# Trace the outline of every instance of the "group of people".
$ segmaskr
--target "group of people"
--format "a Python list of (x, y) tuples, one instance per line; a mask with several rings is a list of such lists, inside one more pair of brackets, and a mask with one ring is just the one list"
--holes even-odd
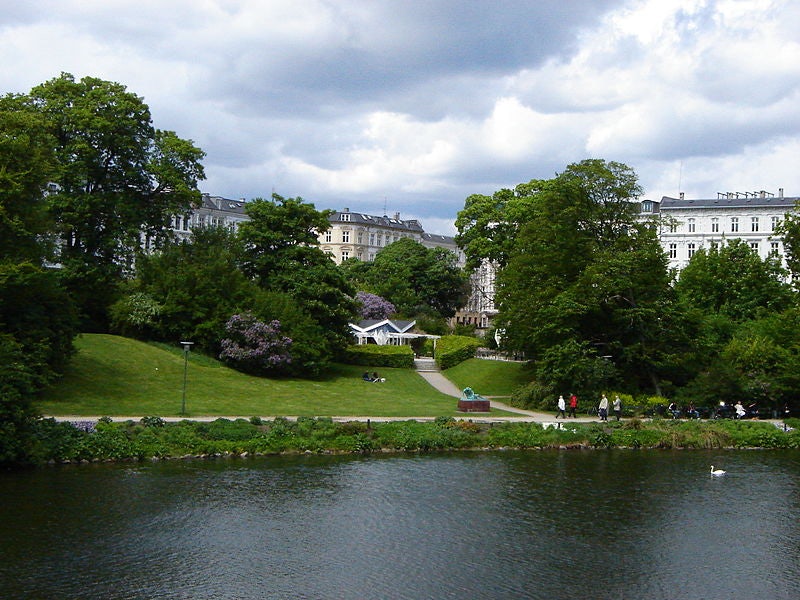
[(377, 372), (373, 372), (371, 376), (369, 372), (363, 372), (362, 379), (367, 382), (386, 382), (385, 378), (381, 378)]
[[(571, 394), (569, 401), (569, 414), (566, 413), (567, 404), (562, 394), (560, 395), (557, 402), (558, 409), (557, 418), (566, 418), (569, 416), (575, 418), (578, 404), (578, 400), (576, 394)], [(609, 409), (609, 401), (606, 395), (603, 393), (598, 407), (598, 414), (601, 421), (608, 421)], [(617, 421), (621, 419), (622, 403), (620, 398), (617, 394), (611, 406)]]
[(564, 400), (563, 395), (559, 396), (558, 403), (558, 411), (557, 418), (565, 418), (568, 416), (576, 417), (576, 412), (578, 404), (578, 400), (576, 394), (571, 394), (569, 402), (569, 415), (566, 414), (566, 401)]

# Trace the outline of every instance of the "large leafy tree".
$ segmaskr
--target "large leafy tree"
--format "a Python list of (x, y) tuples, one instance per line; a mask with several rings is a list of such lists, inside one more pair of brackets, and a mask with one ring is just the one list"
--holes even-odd
[(523, 189), (527, 193), (526, 208), (497, 216), (505, 220), (520, 218), (506, 261), (498, 276), (498, 325), (505, 328), (504, 346), (526, 354), (535, 362), (538, 380), (563, 390), (596, 391), (596, 386), (620, 382), (660, 390), (660, 371), (678, 360), (674, 344), (682, 343), (681, 335), (670, 333), (671, 295), (667, 261), (652, 227), (639, 221), (635, 199), (641, 192), (634, 171), (622, 163), (588, 160), (568, 166), (563, 173), (548, 181), (535, 181)]
[(0, 99), (0, 259), (29, 260), (38, 263), (49, 255), (49, 244), (52, 231), (52, 223), (48, 214), (44, 187), (56, 175), (56, 164), (54, 151), (55, 139), (50, 133), (47, 121), (27, 97), (8, 95)]
[(787, 269), (791, 275), (795, 288), (800, 284), (800, 214), (798, 214), (800, 207), (796, 206), (794, 212), (786, 214), (775, 230), (777, 235), (781, 237), (783, 240)]
[(51, 212), (57, 224), (61, 242), (60, 260), (72, 293), (79, 301), (87, 327), (102, 327), (117, 284), (126, 268), (132, 264), (144, 237), (157, 245), (168, 238), (171, 215), (184, 212), (199, 198), (197, 182), (205, 177), (201, 161), (205, 154), (190, 141), (180, 139), (174, 132), (154, 129), (148, 105), (120, 84), (90, 77), (77, 80), (66, 72), (57, 77), (34, 88), (30, 94), (32, 103), (48, 121), (55, 143), (54, 147), (58, 170), (53, 180), (58, 191), (48, 197)]
[(244, 247), (243, 271), (265, 290), (289, 294), (323, 330), (320, 342), (332, 352), (349, 341), (349, 322), (357, 312), (357, 304), (354, 299), (355, 291), (335, 264), (318, 246), (318, 235), (329, 227), (329, 211), (317, 211), (313, 205), (304, 202), (302, 198), (287, 198), (274, 194), (270, 200), (258, 198), (248, 203), (246, 212), (251, 219), (240, 226), (239, 235)]
[(217, 354), (226, 322), (235, 313), (248, 309), (258, 289), (237, 267), (241, 257), (241, 247), (234, 233), (223, 227), (195, 228), (190, 239), (166, 246), (158, 252), (140, 258), (137, 264), (137, 277), (128, 284), (126, 293), (111, 309), (113, 330), (130, 335), (151, 336), (164, 341), (176, 342), (182, 339), (191, 339), (202, 349)]
[(42, 266), (50, 257), (50, 224), (45, 203), (46, 184), (55, 172), (54, 144), (46, 121), (27, 98), (19, 96), (0, 97), (0, 464), (26, 462), (30, 455), (35, 414), (31, 402), (34, 395), (61, 374), (74, 350), (72, 344), (77, 328), (73, 303), (61, 283), (59, 273)]
[(455, 254), (443, 248), (428, 248), (409, 238), (403, 238), (381, 249), (372, 263), (348, 262), (344, 269), (356, 286), (379, 295), (393, 304), (398, 312), (406, 316), (411, 316), (423, 313), (432, 313), (441, 317), (450, 317), (468, 300), (468, 275), (458, 266)]
[(697, 251), (682, 271), (675, 287), (681, 301), (708, 314), (720, 314), (737, 323), (753, 319), (765, 311), (780, 311), (788, 307), (793, 301), (792, 287), (785, 283), (785, 273), (777, 257), (768, 257), (762, 260), (756, 252), (743, 240), (733, 239), (721, 245)]

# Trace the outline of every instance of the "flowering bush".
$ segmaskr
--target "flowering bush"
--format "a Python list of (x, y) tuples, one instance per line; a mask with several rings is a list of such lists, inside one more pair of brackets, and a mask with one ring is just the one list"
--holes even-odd
[(225, 326), (228, 337), (221, 341), (221, 348), (220, 359), (243, 371), (255, 374), (262, 374), (279, 370), (283, 366), (291, 363), (290, 349), (292, 342), (291, 338), (281, 335), (280, 321), (274, 320), (268, 324), (257, 319), (250, 311), (233, 315), (228, 321)]
[(360, 315), (364, 319), (374, 319), (381, 320), (387, 318), (396, 312), (394, 304), (377, 295), (366, 292), (359, 291), (356, 295), (356, 300), (360, 303), (361, 307)]

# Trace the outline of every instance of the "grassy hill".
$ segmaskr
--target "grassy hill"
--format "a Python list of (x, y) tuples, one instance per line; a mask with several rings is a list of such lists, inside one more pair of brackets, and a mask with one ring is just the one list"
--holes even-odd
[[(202, 416), (373, 416), (414, 417), (456, 415), (456, 399), (438, 392), (411, 369), (379, 369), (381, 376), (386, 378), (386, 383), (367, 383), (361, 380), (362, 367), (337, 364), (327, 378), (317, 380), (256, 378), (227, 368), (210, 358), (190, 352), (186, 392), (186, 414), (188, 418)], [(37, 407), (46, 415), (123, 416), (179, 416), (182, 403), (184, 360), (180, 347), (155, 346), (130, 339), (111, 335), (84, 334), (75, 341), (78, 350), (65, 377), (42, 395)], [(483, 394), (483, 388), (472, 386)]]
[(445, 371), (444, 375), (462, 389), (469, 386), (476, 392), (485, 396), (510, 396), (515, 389), (530, 382), (532, 377), (525, 369), (525, 365), (521, 363), (487, 360), (474, 358), (463, 362)]

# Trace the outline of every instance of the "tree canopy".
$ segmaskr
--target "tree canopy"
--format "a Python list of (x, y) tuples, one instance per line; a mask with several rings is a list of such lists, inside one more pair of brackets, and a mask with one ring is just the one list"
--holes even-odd
[[(638, 207), (633, 201), (641, 192), (634, 171), (622, 163), (588, 160), (569, 166), (553, 179), (518, 186), (505, 205), (496, 205), (484, 231), (474, 228), (474, 201), (458, 219), (464, 229), (460, 240), (490, 249), (484, 258), (499, 259), (497, 304), (499, 308), (498, 327), (504, 328), (503, 347), (523, 353), (534, 361), (538, 379), (562, 390), (587, 390), (625, 380), (650, 388), (659, 388), (659, 367), (673, 359), (664, 343), (663, 318), (672, 297), (666, 259), (653, 228), (638, 220)], [(510, 239), (496, 239), (496, 232), (502, 228)]]
[(76, 80), (70, 73), (63, 74), (34, 88), (30, 91), (30, 101), (46, 121), (53, 140), (57, 168), (52, 179), (55, 191), (47, 197), (50, 211), (55, 221), (61, 244), (60, 260), (70, 289), (84, 311), (86, 327), (104, 327), (106, 312), (123, 273), (132, 265), (144, 238), (157, 245), (162, 243), (171, 235), (170, 222), (173, 215), (186, 212), (200, 197), (196, 184), (205, 177), (202, 163), (204, 152), (173, 132), (154, 129), (149, 108), (144, 101), (120, 84), (91, 77)]
[(755, 318), (762, 311), (782, 311), (790, 305), (793, 299), (791, 287), (785, 281), (786, 272), (781, 267), (780, 260), (774, 257), (763, 259), (743, 240), (733, 239), (717, 246), (699, 249), (680, 273), (675, 289), (682, 301), (707, 313), (718, 313), (738, 322)]
[(428, 248), (409, 238), (402, 238), (382, 249), (371, 263), (362, 262), (355, 260), (347, 261), (343, 268), (355, 286), (365, 291), (376, 294), (393, 304), (397, 312), (407, 317), (432, 312), (441, 317), (450, 317), (465, 304), (469, 292), (467, 275), (457, 264), (457, 258), (454, 253), (442, 248)]

